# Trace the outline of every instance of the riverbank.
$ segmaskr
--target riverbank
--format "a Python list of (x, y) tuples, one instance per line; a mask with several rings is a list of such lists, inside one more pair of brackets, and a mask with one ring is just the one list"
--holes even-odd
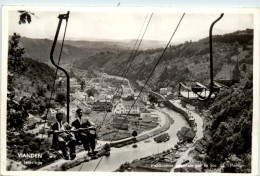
[(190, 163), (192, 155), (187, 156), (195, 149), (199, 139), (200, 140), (203, 136), (203, 118), (199, 117), (201, 116), (195, 112), (195, 108), (191, 107), (189, 109), (182, 106), (179, 100), (167, 101), (166, 106), (181, 114), (185, 119), (190, 126), (192, 125), (189, 120), (190, 116), (193, 117), (197, 125), (197, 129), (195, 137), (191, 143), (186, 142), (181, 144), (182, 143), (177, 144), (173, 147), (160, 153), (139, 159), (135, 160), (131, 163), (127, 162), (121, 165), (116, 171), (122, 172), (127, 171), (142, 172), (140, 171), (155, 172), (159, 172), (180, 171)]
[(172, 168), (176, 165), (176, 161), (184, 152), (190, 148), (192, 144), (190, 143), (183, 143), (185, 144), (181, 144), (157, 154), (154, 154), (149, 156), (134, 160), (132, 163), (127, 162), (121, 165), (116, 171), (117, 172), (126, 172), (124, 171), (131, 172), (170, 172)]

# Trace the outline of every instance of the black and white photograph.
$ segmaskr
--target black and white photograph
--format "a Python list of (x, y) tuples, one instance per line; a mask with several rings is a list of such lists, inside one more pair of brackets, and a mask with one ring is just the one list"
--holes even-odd
[(133, 8), (121, 7), (118, 3), (118, 7), (76, 8), (17, 6), (3, 8), (2, 73), (4, 80), (1, 102), (1, 135), (2, 159), (2, 171), (15, 175), (16, 171), (38, 173), (38, 171), (64, 171), (74, 174), (88, 172), (124, 172), (183, 173), (226, 173), (255, 175), (258, 163), (258, 121), (259, 95), (255, 96), (259, 91), (259, 55), (255, 54), (259, 47), (259, 27), (255, 23), (260, 17), (256, 15), (257, 9), (251, 8), (231, 9)]

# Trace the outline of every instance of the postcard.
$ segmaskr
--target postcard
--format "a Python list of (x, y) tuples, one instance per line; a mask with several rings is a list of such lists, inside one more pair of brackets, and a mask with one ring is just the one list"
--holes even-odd
[(42, 6), (4, 6), (2, 17), (3, 23), (1, 71), (2, 80), (1, 105), (1, 175), (67, 175), (82, 175), (88, 173), (102, 175), (141, 174), (191, 175), (198, 174), (235, 175), (239, 174), (258, 175), (259, 83), (259, 8), (218, 8), (128, 7), (74, 7)]

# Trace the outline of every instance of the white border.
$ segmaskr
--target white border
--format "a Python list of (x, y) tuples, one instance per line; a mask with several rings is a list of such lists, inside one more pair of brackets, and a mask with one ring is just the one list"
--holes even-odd
[[(136, 12), (173, 13), (199, 13), (203, 14), (208, 13), (250, 13), (254, 14), (254, 60), (253, 89), (253, 126), (252, 153), (252, 174), (242, 174), (245, 175), (258, 175), (258, 135), (259, 113), (259, 54), (260, 56), (259, 47), (259, 40), (260, 12), (259, 8), (196, 8), (180, 7), (176, 8), (162, 7), (158, 8), (152, 7), (122, 7), (118, 8), (110, 7), (64, 7), (52, 6), (3, 6), (2, 17), (2, 57), (1, 61), (2, 67), (1, 71), (2, 80), (1, 84), (2, 88), (1, 95), (1, 160), (1, 174), (6, 175), (48, 175), (52, 174), (65, 176), (66, 175), (86, 175), (86, 173), (96, 175), (120, 175), (123, 173), (107, 172), (99, 172), (95, 173), (91, 172), (74, 172), (68, 171), (64, 172), (52, 171), (6, 171), (6, 122), (7, 82), (7, 63), (8, 41), (8, 10), (18, 10), (22, 9), (32, 11), (65, 11), (63, 12), (70, 11), (109, 12), (109, 11), (118, 12)], [(208, 174), (213, 175), (238, 175), (236, 174), (212, 173), (152, 173), (154, 175), (204, 175)], [(133, 175), (133, 173), (124, 173), (124, 175)], [(147, 173), (142, 173), (142, 175), (151, 175), (151, 173)], [(138, 175), (138, 172), (135, 172), (134, 175)]]

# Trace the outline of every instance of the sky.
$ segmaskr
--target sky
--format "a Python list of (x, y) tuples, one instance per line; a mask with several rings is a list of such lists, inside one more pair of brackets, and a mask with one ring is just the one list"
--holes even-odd
[[(143, 23), (146, 25), (151, 15), (151, 12), (124, 12), (116, 10), (112, 12), (101, 11), (97, 12), (93, 11), (87, 12), (71, 11), (66, 34), (66, 40), (89, 40), (93, 41), (106, 40), (133, 40), (137, 38)], [(53, 39), (58, 25), (58, 15), (67, 12), (51, 11), (33, 11), (37, 17), (32, 16), (32, 22), (29, 24), (23, 24), (19, 25), (19, 13), (16, 11), (10, 11), (8, 19), (8, 32), (10, 36), (15, 32), (20, 34), (21, 36), (31, 38), (44, 38)], [(209, 28), (212, 22), (221, 15), (217, 13), (211, 14), (186, 13), (173, 39), (173, 42), (180, 43), (191, 40), (194, 41), (207, 37), (209, 34)], [(155, 12), (152, 16), (151, 20), (144, 37), (144, 40), (149, 40), (168, 41), (182, 16), (182, 13), (171, 13)], [(247, 28), (253, 29), (253, 15), (239, 13), (236, 14), (226, 13), (220, 21), (216, 23), (213, 30), (213, 34), (223, 34), (233, 32), (239, 30), (244, 30)], [(65, 21), (64, 20), (61, 30), (61, 34), (64, 31)], [(60, 40), (63, 35), (60, 34)]]

